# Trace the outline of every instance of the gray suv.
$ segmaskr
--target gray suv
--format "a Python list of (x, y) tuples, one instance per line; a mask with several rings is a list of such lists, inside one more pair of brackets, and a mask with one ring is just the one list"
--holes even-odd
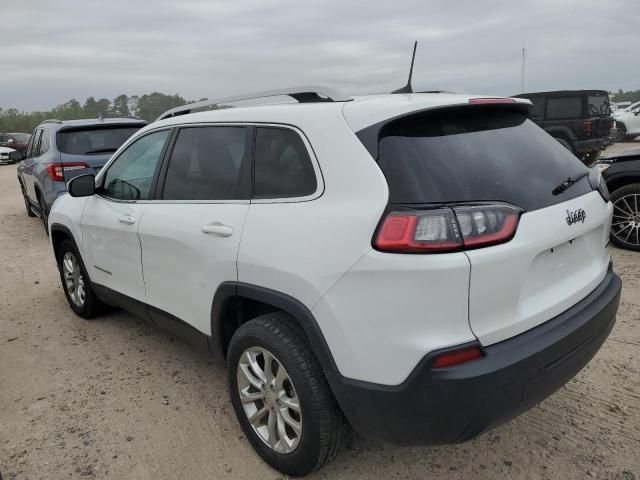
[(79, 175), (89, 173), (97, 174), (114, 152), (135, 132), (146, 125), (146, 121), (136, 118), (100, 118), (65, 121), (57, 120), (46, 120), (36, 127), (24, 152), (11, 152), (11, 155), (22, 159), (17, 168), (18, 178), (28, 216), (41, 216), (47, 231), (47, 219), (51, 206), (58, 196), (66, 192), (66, 182)]

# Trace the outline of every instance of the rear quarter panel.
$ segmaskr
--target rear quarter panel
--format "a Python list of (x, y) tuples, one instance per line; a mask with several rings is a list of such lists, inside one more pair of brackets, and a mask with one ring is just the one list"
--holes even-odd
[(298, 121), (296, 126), (306, 135), (321, 170), (324, 188), (319, 197), (308, 201), (266, 201), (252, 202), (246, 220), (238, 257), (238, 273), (239, 281), (273, 289), (294, 297), (311, 309), (325, 292), (363, 255), (371, 249), (371, 238), (387, 202), (388, 191), (385, 179), (375, 162), (344, 121), (338, 110), (319, 111), (309, 122)]

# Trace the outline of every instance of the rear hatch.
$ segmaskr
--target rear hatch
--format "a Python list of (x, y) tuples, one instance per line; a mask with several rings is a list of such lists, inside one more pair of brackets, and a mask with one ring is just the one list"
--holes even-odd
[(65, 127), (57, 132), (56, 139), (57, 146), (60, 153), (60, 161), (64, 164), (66, 181), (80, 174), (91, 173), (97, 174), (110, 158), (113, 153), (132, 135), (146, 124), (142, 121), (140, 124), (130, 123), (89, 126), (81, 126)]
[[(507, 204), (517, 207), (521, 212), (515, 236), (505, 243), (465, 250), (471, 267), (469, 291), (469, 320), (472, 331), (484, 345), (495, 343), (530, 329), (561, 313), (589, 294), (604, 278), (610, 261), (606, 248), (612, 208), (589, 183), (587, 168), (527, 117), (525, 112), (499, 105), (487, 106), (474, 105), (426, 111), (396, 119), (380, 129), (376, 157), (389, 185), (389, 208), (395, 210), (406, 208), (416, 210), (475, 204)], [(561, 192), (555, 188), (570, 177), (578, 180)], [(371, 133), (363, 131), (358, 133), (361, 140)], [(468, 227), (458, 219), (461, 232)]]

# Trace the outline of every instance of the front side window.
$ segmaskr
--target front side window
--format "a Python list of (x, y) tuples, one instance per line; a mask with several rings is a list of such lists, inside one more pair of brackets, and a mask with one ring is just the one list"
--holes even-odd
[(104, 177), (102, 192), (104, 196), (121, 200), (145, 200), (150, 198), (151, 189), (153, 177), (167, 141), (170, 135), (170, 130), (162, 130), (144, 136), (135, 141), (124, 150), (110, 166)]
[(314, 193), (317, 188), (317, 181), (311, 160), (305, 144), (297, 133), (291, 129), (274, 127), (258, 127), (256, 135), (254, 177), (254, 198), (284, 198), (308, 196)]
[(162, 198), (168, 200), (228, 200), (242, 198), (242, 166), (247, 163), (244, 158), (249, 155), (250, 149), (249, 127), (210, 126), (212, 127), (189, 127), (180, 130), (168, 163)]

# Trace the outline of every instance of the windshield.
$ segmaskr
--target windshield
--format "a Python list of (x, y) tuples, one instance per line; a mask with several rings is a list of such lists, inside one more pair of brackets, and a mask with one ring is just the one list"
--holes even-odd
[(543, 130), (538, 127), (521, 112), (466, 107), (446, 109), (417, 114), (394, 121), (382, 128), (379, 140), (379, 164), (388, 181), (391, 203), (414, 204), (490, 201), (503, 201), (530, 210), (546, 207), (589, 192), (591, 188), (586, 178), (579, 181), (569, 190), (561, 194), (552, 194), (553, 189), (561, 182), (584, 173), (586, 169), (583, 164)]
[(127, 139), (141, 127), (137, 126), (133, 127), (129, 126), (116, 126), (111, 127), (64, 130), (57, 133), (57, 143), (59, 151), (63, 153), (75, 155), (106, 154), (115, 152)]
[(30, 138), (30, 134), (24, 133), (11, 133), (7, 134), (9, 135), (15, 139), (15, 141), (23, 143), (27, 143), (28, 142)]

